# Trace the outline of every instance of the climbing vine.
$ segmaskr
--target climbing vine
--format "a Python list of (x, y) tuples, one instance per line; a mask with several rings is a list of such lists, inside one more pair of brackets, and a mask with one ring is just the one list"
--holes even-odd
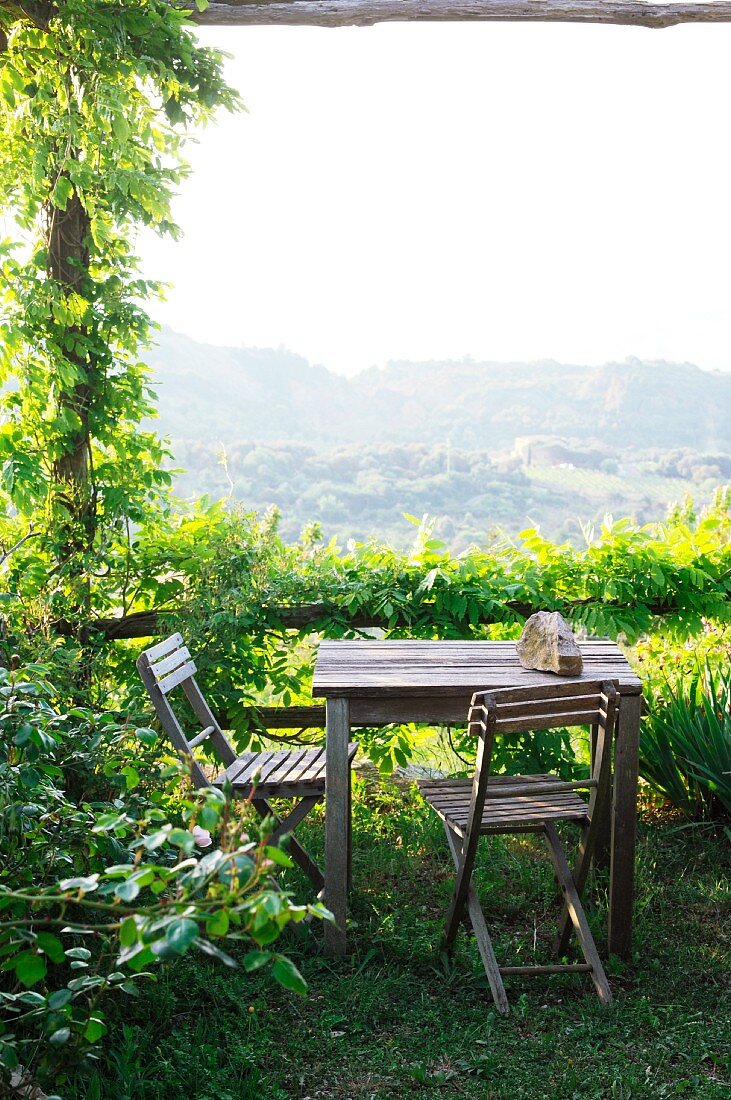
[(195, 44), (184, 12), (161, 0), (60, 0), (56, 3), (0, 4), (0, 207), (15, 219), (16, 233), (0, 245), (0, 382), (4, 387), (0, 417), (0, 490), (6, 513), (5, 551), (27, 538), (26, 568), (50, 618), (74, 622), (107, 603), (123, 602), (129, 577), (131, 532), (166, 506), (167, 473), (160, 468), (166, 448), (154, 434), (139, 427), (155, 411), (147, 371), (140, 358), (154, 330), (145, 305), (162, 287), (140, 274), (134, 236), (143, 225), (163, 234), (179, 234), (170, 209), (172, 193), (187, 172), (183, 151), (193, 125), (207, 121), (216, 108), (237, 109), (240, 98), (223, 80), (221, 53)]

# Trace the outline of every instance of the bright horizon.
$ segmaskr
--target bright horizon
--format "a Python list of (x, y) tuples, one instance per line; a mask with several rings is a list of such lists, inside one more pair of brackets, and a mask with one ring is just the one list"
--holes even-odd
[(200, 39), (235, 54), (227, 72), (251, 113), (220, 117), (189, 150), (193, 171), (174, 207), (185, 236), (177, 243), (139, 236), (145, 274), (174, 282), (167, 304), (152, 307), (155, 318), (198, 341), (235, 346), (284, 347), (346, 375), (396, 359), (554, 360), (591, 365), (634, 358), (691, 362), (708, 370), (731, 368), (727, 313), (731, 280), (731, 156), (725, 130), (730, 84), (731, 26), (686, 26), (659, 31), (601, 25), (463, 24), (390, 24), (367, 29), (221, 28), (200, 31)]

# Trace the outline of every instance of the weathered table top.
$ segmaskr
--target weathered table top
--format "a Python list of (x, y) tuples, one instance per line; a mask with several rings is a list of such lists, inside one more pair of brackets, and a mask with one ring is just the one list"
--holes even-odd
[[(557, 680), (554, 674), (524, 669), (520, 664), (513, 641), (451, 640), (359, 640), (326, 640), (320, 643), (313, 678), (313, 697), (363, 699), (388, 696), (408, 697), (449, 696), (465, 697), (476, 691), (500, 687), (525, 686)], [(620, 694), (641, 695), (642, 683), (615, 642), (591, 638), (579, 643), (584, 663), (583, 675), (577, 679), (593, 680), (605, 678), (618, 680)]]

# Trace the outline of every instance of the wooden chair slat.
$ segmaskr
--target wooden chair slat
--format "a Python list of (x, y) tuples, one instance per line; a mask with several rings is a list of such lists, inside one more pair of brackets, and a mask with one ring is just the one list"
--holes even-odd
[(319, 747), (311, 752), (300, 764), (297, 770), (296, 777), (293, 777), (293, 781), (301, 784), (310, 782), (316, 778), (320, 764), (324, 763), (326, 756), (324, 747)]
[(505, 704), (496, 703), (498, 722), (513, 717), (526, 718), (533, 714), (545, 715), (549, 714), (558, 716), (564, 714), (569, 715), (575, 711), (595, 710), (601, 699), (601, 694), (597, 694), (581, 695), (560, 699), (537, 700), (505, 703)]
[(145, 654), (149, 663), (151, 664), (185, 643), (182, 637), (178, 632), (174, 634), (146, 650)]
[[(474, 693), (473, 704), (481, 702), (488, 695), (494, 699), (497, 708), (505, 704), (537, 701), (551, 699), (561, 699), (595, 695), (601, 693), (601, 684), (606, 681), (588, 680), (575, 680), (568, 678), (557, 678), (554, 682), (533, 684), (528, 686), (490, 689)], [(608, 681), (618, 688), (619, 680), (608, 677)]]
[(158, 687), (163, 694), (166, 694), (185, 680), (193, 677), (196, 671), (195, 665), (191, 662), (181, 666), (171, 673), (158, 681)]
[(276, 751), (271, 754), (270, 758), (260, 766), (258, 784), (262, 786), (269, 784), (271, 775), (277, 771), (287, 759), (291, 751), (290, 749)]
[(245, 771), (250, 763), (258, 758), (260, 754), (255, 752), (244, 753), (228, 766), (222, 774), (217, 777), (215, 783), (222, 786), (225, 781), (233, 783), (238, 782), (239, 775)]
[(150, 664), (151, 670), (158, 682), (162, 679), (165, 674), (185, 663), (194, 663), (187, 647), (183, 646), (172, 653), (158, 661)]
[(558, 713), (539, 715), (522, 719), (512, 717), (504, 719), (498, 717), (496, 721), (496, 732), (501, 733), (526, 732), (547, 730), (562, 726), (575, 726), (590, 725), (597, 720), (598, 713), (596, 709), (582, 711), (569, 711)]
[(307, 755), (308, 749), (302, 749), (288, 752), (287, 757), (274, 774), (269, 775), (268, 782), (271, 784), (278, 784), (293, 780), (296, 776), (298, 766), (302, 760)]

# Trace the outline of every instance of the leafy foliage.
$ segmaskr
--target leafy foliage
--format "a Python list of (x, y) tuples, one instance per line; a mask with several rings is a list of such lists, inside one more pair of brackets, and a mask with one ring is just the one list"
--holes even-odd
[[(278, 868), (292, 866), (286, 852), (267, 844), (268, 825), (255, 826), (252, 814), (234, 814), (224, 794), (212, 788), (191, 792), (181, 763), (163, 757), (154, 731), (121, 724), (110, 714), (96, 714), (82, 707), (59, 714), (51, 685), (41, 666), (9, 672), (0, 669), (0, 1006), (0, 1067), (7, 1073), (21, 1065), (44, 1078), (51, 1073), (59, 1084), (71, 1066), (92, 1053), (109, 1028), (103, 1002), (108, 994), (136, 996), (140, 980), (154, 979), (154, 967), (194, 949), (233, 968), (240, 963), (247, 973), (269, 964), (274, 978), (290, 990), (305, 991), (296, 967), (272, 947), (286, 926), (307, 916), (327, 916), (320, 905), (299, 905), (271, 879)], [(219, 946), (223, 940), (246, 949), (235, 958)]]
[(662, 699), (656, 703), (643, 724), (641, 744), (641, 771), (646, 779), (689, 817), (713, 816), (722, 809), (731, 816), (731, 670), (722, 667), (716, 671), (708, 664), (689, 678), (676, 677), (665, 685)]
[(8, 32), (0, 78), (0, 206), (14, 212), (22, 240), (1, 245), (0, 378), (4, 416), (0, 425), (1, 504), (17, 513), (22, 532), (34, 535), (31, 570), (46, 579), (49, 614), (72, 619), (78, 609), (104, 605), (108, 579), (123, 577), (128, 570), (130, 530), (160, 506), (171, 476), (160, 469), (165, 449), (152, 433), (138, 430), (140, 418), (154, 414), (146, 368), (138, 359), (153, 327), (142, 303), (161, 288), (139, 275), (133, 233), (142, 224), (163, 233), (178, 233), (170, 213), (171, 192), (188, 171), (182, 156), (188, 124), (207, 120), (217, 105), (235, 109), (239, 97), (222, 80), (220, 54), (194, 44), (182, 10), (161, 0), (120, 3), (115, 0), (65, 0), (51, 8), (49, 22), (34, 22), (6, 5), (0, 13), (0, 28)]

